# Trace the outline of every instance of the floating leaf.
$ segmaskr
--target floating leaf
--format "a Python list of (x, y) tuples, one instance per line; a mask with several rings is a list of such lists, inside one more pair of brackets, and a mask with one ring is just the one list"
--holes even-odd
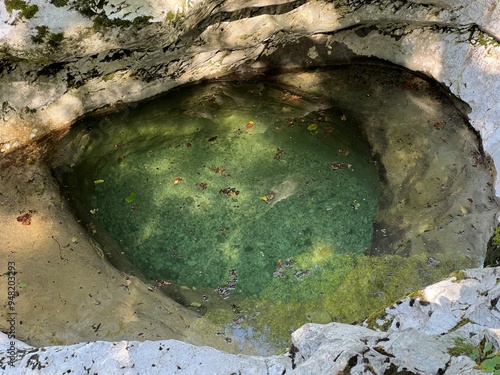
[(262, 201), (267, 203), (268, 201), (268, 197), (264, 195), (265, 196), (261, 196), (258, 198)]
[(135, 192), (131, 192), (127, 198), (124, 200), (128, 203), (132, 203), (136, 198), (136, 194)]
[(104, 183), (104, 180), (102, 179), (98, 179), (100, 180), (95, 180), (94, 183), (96, 185)]
[(249, 121), (246, 125), (246, 128), (249, 129), (253, 127), (254, 123), (253, 121)]
[(315, 124), (310, 124), (307, 128), (307, 130), (312, 131), (310, 132), (317, 130), (318, 126)]

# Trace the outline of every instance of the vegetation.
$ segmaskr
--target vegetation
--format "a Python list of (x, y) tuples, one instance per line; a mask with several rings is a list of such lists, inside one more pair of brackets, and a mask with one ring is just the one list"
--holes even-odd
[[(100, 30), (107, 27), (122, 27), (124, 28), (133, 26), (137, 28), (142, 28), (148, 25), (152, 17), (150, 16), (141, 16), (137, 17), (133, 20), (126, 20), (119, 18), (109, 18), (104, 9), (108, 2), (107, 0), (73, 0), (71, 3), (71, 8), (74, 9), (83, 15), (89, 18), (93, 18), (93, 26), (95, 30)], [(54, 1), (62, 2), (66, 0), (56, 0)]]
[(493, 245), (500, 246), (500, 225), (496, 227), (492, 240)]
[(467, 279), (467, 276), (464, 271), (454, 271), (456, 272), (452, 272), (449, 276), (451, 278), (455, 278), (454, 282), (459, 282), (459, 281)]
[(494, 350), (493, 344), (484, 337), (480, 342), (478, 346), (472, 344), (462, 339), (456, 339), (453, 347), (448, 350), (449, 354), (454, 356), (467, 355), (477, 363), (477, 368), (485, 372), (500, 375), (500, 353)]
[(15, 10), (19, 10), (20, 12), (19, 17), (21, 18), (30, 19), (34, 17), (38, 10), (39, 9), (37, 5), (28, 5), (25, 1), (21, 0), (5, 0), (5, 4), (6, 10), (10, 13), (11, 13)]
[(31, 37), (32, 41), (37, 44), (47, 43), (50, 47), (54, 48), (58, 47), (64, 38), (64, 33), (50, 33), (48, 26), (43, 25), (41, 26), (37, 26), (35, 27), (37, 34)]
[(62, 7), (67, 5), (69, 1), (70, 0), (50, 0), (50, 3), (57, 7)]

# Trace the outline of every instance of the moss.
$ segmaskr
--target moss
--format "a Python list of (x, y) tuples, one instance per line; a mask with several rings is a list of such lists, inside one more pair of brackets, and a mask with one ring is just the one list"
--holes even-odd
[(148, 26), (151, 22), (152, 17), (150, 16), (140, 16), (133, 19), (132, 23), (136, 28), (142, 28)]
[(455, 356), (470, 355), (475, 347), (476, 346), (460, 338), (458, 338), (454, 340), (454, 346), (450, 348), (447, 350), (448, 352), (451, 356)]
[(467, 279), (467, 276), (464, 271), (454, 271), (456, 272), (452, 272), (448, 277), (450, 278), (454, 278), (456, 279), (452, 281), (454, 282), (459, 282), (459, 281)]
[(104, 14), (99, 14), (94, 17), (93, 23), (93, 28), (96, 30), (101, 30), (104, 28), (116, 27), (127, 28), (132, 26), (138, 29), (143, 28), (150, 24), (151, 16), (143, 16), (137, 17), (132, 21), (128, 20), (124, 20), (119, 18), (110, 19)]
[(500, 246), (500, 225), (496, 227), (494, 234), (492, 238), (492, 244), (498, 246)]
[[(310, 275), (299, 280), (276, 278), (260, 297), (244, 298), (235, 303), (239, 308), (238, 315), (251, 316), (240, 324), (241, 329), (250, 329), (254, 334), (253, 339), (259, 339), (274, 345), (286, 345), (290, 332), (307, 323), (324, 323), (330, 320), (347, 323), (366, 321), (369, 328), (386, 331), (394, 321), (388, 318), (385, 309), (406, 296), (420, 303), (426, 303), (421, 290), (411, 291), (444, 279), (455, 268), (467, 267), (467, 259), (441, 259), (440, 266), (427, 267), (427, 254), (407, 258), (398, 256), (370, 257), (350, 257), (344, 256), (328, 257), (328, 248), (318, 248), (296, 259), (294, 269), (290, 268), (291, 273), (296, 268), (315, 269)], [(209, 320), (222, 324), (235, 317), (222, 310), (210, 311), (204, 317)], [(317, 267), (311, 267), (315, 263)], [(338, 272), (336, 277), (334, 270)]]
[(413, 300), (425, 301), (425, 298), (422, 290), (417, 290), (407, 295), (407, 297)]
[(115, 77), (115, 73), (114, 72), (103, 76), (102, 79), (105, 82), (107, 82), (111, 80)]
[(25, 107), (24, 109), (25, 113), (30, 114), (34, 114), (38, 111), (37, 110), (36, 108)]
[(51, 33), (47, 41), (48, 45), (54, 48), (58, 47), (63, 40), (64, 38), (64, 34), (62, 33)]
[(166, 20), (170, 21), (174, 19), (175, 18), (175, 14), (171, 11), (170, 11), (167, 13)]
[(41, 25), (43, 26), (36, 26), (35, 28), (37, 32), (37, 34), (33, 36), (31, 36), (31, 39), (34, 43), (39, 44), (43, 43), (46, 36), (49, 31), (49, 29), (47, 26)]
[[(391, 319), (387, 319), (386, 307), (382, 307), (377, 310), (370, 315), (366, 320), (366, 321), (368, 328), (375, 330), (387, 331), (391, 325), (392, 324), (392, 320)], [(380, 325), (380, 324), (376, 322), (381, 319), (384, 323)]]
[(31, 37), (32, 43), (39, 44), (46, 43), (53, 48), (57, 48), (64, 39), (64, 33), (51, 33), (48, 27), (44, 25), (40, 26), (35, 27), (37, 33)]
[(183, 11), (177, 12), (175, 13), (171, 11), (169, 11), (166, 16), (165, 20), (170, 22), (174, 22), (174, 23), (180, 20), (185, 15)]
[(6, 10), (10, 13), (11, 13), (15, 10), (19, 10), (20, 12), (19, 17), (22, 18), (29, 19), (33, 18), (36, 13), (37, 13), (39, 9), (37, 5), (28, 5), (25, 1), (21, 0), (5, 0), (5, 4)]
[(484, 34), (480, 34), (477, 40), (477, 43), (482, 46), (485, 47), (492, 46), (496, 47), (500, 46), (500, 42), (499, 41)]
[(475, 322), (474, 322), (469, 319), (461, 319), (457, 324), (457, 325), (453, 327), (453, 328), (449, 330), (449, 332), (453, 332), (466, 325), (470, 323), (475, 324)]
[(69, 1), (70, 0), (50, 0), (50, 3), (57, 7), (63, 7), (67, 5)]

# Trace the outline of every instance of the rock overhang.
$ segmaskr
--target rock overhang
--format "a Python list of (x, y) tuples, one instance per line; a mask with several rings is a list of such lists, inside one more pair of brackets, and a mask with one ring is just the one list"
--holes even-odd
[[(469, 120), (481, 136), (487, 153), (497, 160), (500, 156), (495, 122), (500, 116), (496, 95), (500, 90), (500, 52), (498, 23), (494, 21), (499, 12), (493, 1), (476, 2), (474, 7), (438, 1), (424, 4), (420, 2), (300, 1), (221, 2), (206, 4), (202, 1), (170, 2), (163, 8), (153, 1), (123, 3), (119, 6), (110, 2), (94, 10), (94, 16), (89, 18), (78, 12), (72, 2), (61, 8), (38, 0), (38, 12), (31, 19), (24, 19), (14, 10), (4, 20), (6, 32), (1, 41), (3, 60), (2, 85), (8, 88), (1, 93), (3, 130), (1, 142), (3, 152), (33, 140), (33, 131), (19, 131), (19, 124), (36, 129), (37, 135), (66, 126), (88, 112), (118, 103), (135, 102), (160, 94), (180, 84), (223, 76), (232, 73), (249, 74), (279, 67), (283, 69), (351, 63), (363, 57), (378, 58), (423, 74), (443, 84), (452, 93), (470, 106)], [(128, 21), (141, 17), (150, 17), (142, 24), (96, 26), (93, 20), (101, 14), (113, 21), (124, 12)], [(46, 34), (39, 41), (33, 37), (41, 26), (47, 26)], [(50, 37), (62, 32), (64, 37), (55, 41)], [(56, 16), (49, 17), (57, 9)]]

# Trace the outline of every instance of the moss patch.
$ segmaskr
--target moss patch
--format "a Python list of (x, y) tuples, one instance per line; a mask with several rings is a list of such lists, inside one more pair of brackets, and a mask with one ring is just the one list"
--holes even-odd
[(28, 5), (25, 1), (21, 0), (5, 0), (5, 4), (6, 10), (10, 13), (11, 13), (15, 10), (19, 10), (20, 12), (19, 17), (22, 18), (29, 19), (33, 18), (38, 11), (38, 9), (39, 9), (37, 5)]
[(48, 26), (43, 25), (41, 26), (35, 26), (36, 34), (31, 37), (32, 41), (36, 44), (41, 44), (46, 43), (53, 48), (57, 48), (61, 43), (64, 39), (64, 33), (54, 33), (50, 32)]
[[(270, 342), (278, 346), (286, 346), (291, 332), (306, 323), (326, 323), (333, 321), (348, 323), (355, 323), (367, 320), (369, 328), (385, 331), (390, 327), (392, 320), (386, 318), (385, 309), (406, 295), (419, 300), (423, 297), (421, 290), (414, 292), (410, 291), (429, 285), (445, 278), (453, 268), (468, 265), (467, 259), (458, 259), (442, 260), (438, 266), (427, 266), (427, 257), (423, 255), (406, 258), (398, 256), (369, 257), (336, 256), (323, 263), (319, 262), (320, 268), (324, 268), (317, 279), (309, 275), (310, 279), (305, 278), (295, 283), (287, 283), (279, 284), (280, 279), (275, 280), (259, 298), (242, 299), (235, 303), (238, 311), (230, 313), (223, 309), (209, 311), (204, 318), (220, 324), (232, 320), (238, 315), (246, 318), (237, 325), (242, 329), (252, 329), (254, 339)], [(322, 250), (318, 249), (315, 254), (304, 254), (304, 258), (298, 258), (295, 264), (305, 267), (310, 263), (321, 258)], [(383, 324), (378, 324), (376, 320), (382, 320)]]
[(467, 279), (467, 276), (464, 271), (455, 271), (457, 272), (452, 272), (449, 276), (449, 278), (454, 278), (456, 279), (452, 282), (459, 282), (459, 281)]
[(62, 7), (67, 5), (69, 1), (70, 0), (50, 0), (50, 3), (57, 7)]

